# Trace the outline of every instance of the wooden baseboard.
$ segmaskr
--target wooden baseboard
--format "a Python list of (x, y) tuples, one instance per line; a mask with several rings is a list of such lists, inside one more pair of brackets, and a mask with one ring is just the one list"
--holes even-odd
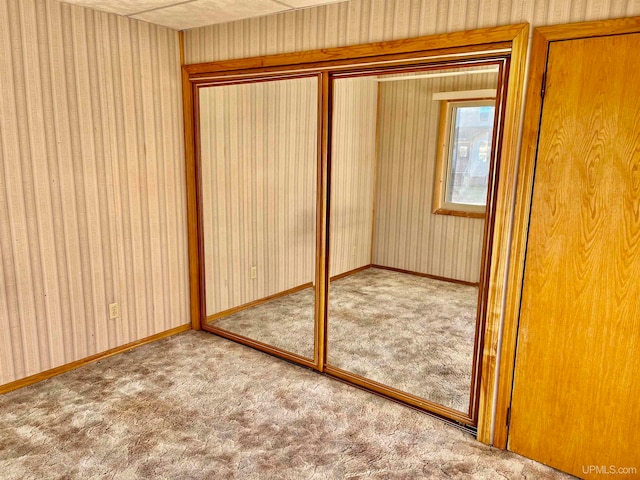
[(372, 264), (368, 264), (361, 267), (351, 270), (342, 273), (331, 277), (329, 281), (334, 281), (360, 272), (368, 269), (372, 267)]
[(303, 290), (308, 288), (313, 287), (313, 281), (305, 284), (259, 299), (246, 304), (241, 305), (209, 316), (206, 319), (206, 324), (219, 319), (246, 309), (254, 307), (262, 304)]
[(191, 329), (191, 325), (187, 324), (120, 346), (106, 351), (36, 374), (0, 386), (0, 394), (4, 394), (17, 389), (28, 386), (41, 381), (80, 367), (112, 356), (132, 349)]
[(406, 270), (393, 267), (384, 266), (375, 264), (372, 264), (371, 267), (376, 268), (402, 273), (419, 276), (431, 279), (436, 280), (464, 285), (469, 286), (473, 286), (478, 287), (480, 283), (476, 282), (471, 282), (443, 277), (438, 276), (424, 273)]

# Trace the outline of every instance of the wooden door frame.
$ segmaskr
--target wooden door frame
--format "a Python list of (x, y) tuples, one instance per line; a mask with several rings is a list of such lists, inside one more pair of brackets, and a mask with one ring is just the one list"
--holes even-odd
[(493, 445), (499, 448), (507, 448), (509, 428), (509, 412), (511, 404), (514, 375), (518, 328), (530, 213), (543, 102), (543, 86), (547, 65), (549, 49), (551, 42), (640, 32), (640, 17), (633, 17), (601, 21), (586, 22), (534, 28), (525, 105), (525, 114), (520, 155), (520, 165), (518, 175), (516, 201), (510, 257), (506, 281), (506, 299), (504, 309), (504, 325), (496, 395), (496, 406)]
[[(329, 74), (347, 70), (386, 65), (436, 64), (472, 56), (479, 59), (493, 58), (499, 55), (509, 58), (508, 78), (502, 120), (503, 125), (500, 154), (496, 161), (495, 179), (499, 179), (494, 195), (493, 218), (487, 218), (487, 225), (491, 222), (492, 232), (488, 285), (484, 301), (486, 322), (480, 366), (481, 380), (477, 413), (477, 439), (491, 444), (495, 391), (504, 297), (506, 292), (504, 280), (507, 273), (510, 237), (513, 220), (517, 166), (517, 155), (529, 26), (521, 24), (420, 37), (416, 38), (261, 57), (229, 60), (182, 66), (182, 82), (184, 117), (189, 264), (190, 300), (192, 328), (199, 330), (206, 315), (203, 286), (202, 215), (200, 204), (200, 172), (195, 144), (197, 107), (194, 103), (196, 85), (211, 82), (235, 82), (258, 75), (274, 76), (316, 72), (320, 75), (322, 86), (318, 100), (321, 114), (320, 165), (318, 172), (318, 197), (323, 209), (327, 204), (327, 172), (329, 108)], [(316, 258), (318, 286), (326, 283), (326, 224), (318, 219), (318, 244), (324, 246)], [(317, 350), (317, 369), (323, 371), (325, 354), (320, 346)], [(323, 319), (326, 298), (318, 298), (320, 312), (316, 311), (317, 318)], [(322, 344), (324, 328), (319, 328), (319, 340)], [(462, 415), (460, 422), (464, 423), (466, 417)], [(272, 353), (282, 356), (278, 351)]]

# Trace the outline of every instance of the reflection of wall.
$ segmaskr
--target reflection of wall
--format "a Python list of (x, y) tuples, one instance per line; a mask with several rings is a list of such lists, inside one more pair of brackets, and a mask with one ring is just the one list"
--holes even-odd
[(382, 265), (476, 283), (479, 279), (484, 220), (480, 219), (431, 214), (439, 120), (440, 102), (431, 100), (433, 92), (496, 88), (497, 74), (488, 74), (380, 83), (377, 191), (373, 264)]
[[(203, 202), (207, 314), (209, 315), (314, 281), (315, 247), (317, 136), (317, 78), (300, 79), (206, 88), (201, 90), (201, 107)], [(255, 265), (258, 277), (251, 280), (251, 269)]]
[(331, 257), (330, 275), (334, 276), (370, 264), (371, 252), (376, 146), (377, 84), (374, 77), (338, 79), (334, 84), (334, 136), (332, 142)]
[[(0, 384), (7, 383), (189, 323), (184, 162), (178, 32), (118, 16), (48, 0), (6, 0), (0, 1), (0, 194)], [(120, 318), (110, 321), (107, 306), (114, 301), (120, 304)]]

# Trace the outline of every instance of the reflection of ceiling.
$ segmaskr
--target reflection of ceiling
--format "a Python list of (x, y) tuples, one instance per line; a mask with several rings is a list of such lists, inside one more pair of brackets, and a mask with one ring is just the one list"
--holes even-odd
[(233, 21), (253, 17), (262, 16), (294, 9), (340, 2), (346, 0), (60, 0), (65, 2), (122, 15), (179, 30)]
[(432, 70), (410, 72), (406, 73), (392, 73), (384, 75), (380, 75), (376, 78), (378, 82), (388, 82), (408, 80), (421, 80), (434, 78), (462, 76), (480, 74), (496, 74), (496, 80), (499, 69), (497, 65), (490, 65), (488, 66), (478, 66)]

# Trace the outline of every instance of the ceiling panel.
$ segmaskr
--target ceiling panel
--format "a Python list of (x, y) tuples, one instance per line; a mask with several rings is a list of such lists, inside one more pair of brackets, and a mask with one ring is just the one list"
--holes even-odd
[(255, 16), (261, 16), (288, 10), (288, 6), (272, 0), (245, 0), (241, 1), (233, 0), (196, 0), (192, 2), (179, 4), (135, 15), (131, 17), (141, 20), (162, 25), (179, 30), (209, 25), (216, 23), (223, 23)]
[(127, 16), (140, 20), (165, 26), (174, 29), (181, 30), (234, 21), (254, 17), (262, 16), (289, 10), (345, 1), (346, 0), (60, 0), (64, 2)]
[(72, 3), (77, 5), (118, 14), (123, 15), (128, 15), (159, 8), (178, 3), (178, 0), (61, 0), (66, 3)]

